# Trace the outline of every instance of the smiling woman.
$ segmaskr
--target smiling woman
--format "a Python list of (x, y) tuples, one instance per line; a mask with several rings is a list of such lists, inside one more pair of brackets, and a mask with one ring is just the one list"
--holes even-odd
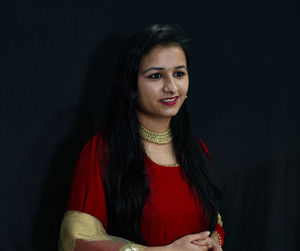
[[(138, 107), (137, 113), (139, 122), (144, 125), (149, 124), (148, 120), (155, 120), (159, 119), (159, 124), (167, 127), (159, 129), (163, 132), (168, 129), (171, 117), (177, 114), (185, 99), (188, 89), (189, 80), (188, 75), (186, 59), (184, 52), (179, 45), (175, 45), (158, 46), (154, 48), (146, 55), (142, 58), (140, 65), (140, 70), (137, 83), (138, 91), (138, 97), (137, 101)], [(165, 122), (161, 123), (163, 119)]]
[(186, 99), (189, 83), (188, 69), (189, 65), (189, 51), (181, 27), (173, 25), (153, 25), (133, 35), (124, 46), (117, 63), (108, 110), (103, 129), (86, 144), (80, 156), (74, 173), (68, 208), (61, 226), (59, 249), (64, 250), (166, 250), (207, 250), (220, 251), (224, 235), (221, 218), (218, 212), (220, 193), (215, 183), (208, 153), (202, 141), (195, 135), (190, 122)]

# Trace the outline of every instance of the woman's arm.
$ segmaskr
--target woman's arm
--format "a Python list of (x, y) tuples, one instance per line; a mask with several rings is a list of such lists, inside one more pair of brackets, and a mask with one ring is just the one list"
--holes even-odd
[(117, 237), (108, 235), (105, 230), (101, 221), (91, 215), (76, 211), (67, 211), (63, 219), (61, 226), (59, 242), (59, 251), (87, 251), (85, 250), (94, 251), (146, 251), (180, 251), (184, 250), (189, 251), (208, 251), (208, 245), (204, 244), (198, 245), (192, 241), (205, 241), (208, 237), (210, 233), (208, 232), (187, 235), (179, 239), (168, 245), (159, 247), (146, 247), (138, 244), (132, 243), (130, 241)]
[(91, 215), (77, 211), (67, 211), (64, 217), (61, 225), (58, 251), (79, 251), (88, 250), (107, 251), (105, 250), (116, 251), (122, 250), (131, 251), (129, 250), (138, 251), (145, 249), (143, 246), (131, 243), (127, 240), (117, 237), (108, 235), (105, 230), (101, 221)]
[(103, 155), (101, 151), (103, 142), (101, 133), (93, 136), (85, 145), (80, 155), (74, 172), (67, 211), (62, 221), (59, 240), (59, 251), (75, 251), (95, 250), (99, 251), (103, 250), (108, 251), (131, 250), (135, 251), (142, 250), (143, 246), (130, 243), (128, 240), (108, 235), (105, 230), (107, 223), (107, 218), (105, 194), (102, 179), (101, 170), (103, 169), (102, 162)]
[(201, 245), (206, 245), (210, 251), (221, 251), (224, 243), (224, 239), (225, 233), (223, 227), (223, 223), (221, 217), (221, 216), (218, 212), (218, 218), (217, 225), (215, 229), (209, 237), (204, 240), (197, 240), (193, 242), (194, 244)]
[(170, 244), (165, 246), (159, 247), (147, 247), (143, 250), (146, 251), (194, 251), (206, 251), (210, 250), (208, 245), (206, 244), (198, 244), (196, 243), (201, 241), (204, 242), (208, 240), (210, 232), (206, 231), (207, 232), (203, 232), (194, 234), (190, 234), (182, 237), (176, 240)]

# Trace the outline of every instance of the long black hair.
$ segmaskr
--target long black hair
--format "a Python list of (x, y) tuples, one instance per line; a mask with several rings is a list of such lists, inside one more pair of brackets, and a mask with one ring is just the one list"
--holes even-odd
[[(108, 225), (107, 230), (109, 234), (125, 238), (138, 243), (145, 243), (141, 231), (141, 218), (144, 206), (150, 193), (144, 163), (144, 149), (138, 133), (138, 122), (136, 113), (137, 107), (137, 77), (141, 60), (154, 46), (175, 44), (181, 47), (185, 54), (188, 67), (190, 63), (190, 52), (188, 46), (188, 41), (185, 37), (182, 28), (176, 25), (160, 25), (156, 24), (146, 28), (134, 34), (127, 42), (122, 49), (116, 65), (110, 99), (109, 100), (108, 111), (104, 122), (103, 133), (104, 141), (108, 143), (103, 145), (102, 151), (108, 153), (104, 162), (103, 176), (108, 218)], [(185, 101), (176, 116), (172, 117), (170, 125), (173, 137), (173, 141), (176, 157), (180, 164), (183, 178), (187, 181), (195, 196), (200, 199), (205, 213), (206, 229), (211, 231), (215, 228), (217, 220), (218, 204), (220, 197), (220, 193), (215, 183), (209, 161), (199, 141), (192, 128), (186, 102)]]

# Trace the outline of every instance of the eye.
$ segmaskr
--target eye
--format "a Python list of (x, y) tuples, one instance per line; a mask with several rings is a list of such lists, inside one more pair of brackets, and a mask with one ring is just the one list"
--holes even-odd
[(160, 73), (156, 73), (149, 75), (148, 78), (153, 79), (157, 79), (162, 78), (162, 74)]
[(179, 77), (179, 78), (184, 76), (185, 74), (185, 72), (180, 71), (175, 73), (174, 74), (175, 77)]

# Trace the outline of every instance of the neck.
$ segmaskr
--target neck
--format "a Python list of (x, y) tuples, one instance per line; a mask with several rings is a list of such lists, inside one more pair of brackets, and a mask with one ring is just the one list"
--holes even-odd
[(141, 125), (150, 131), (157, 133), (164, 133), (168, 130), (170, 126), (170, 122), (171, 118), (170, 117), (164, 118), (155, 118), (146, 116), (140, 112), (138, 110), (137, 115), (138, 121), (139, 121)]

